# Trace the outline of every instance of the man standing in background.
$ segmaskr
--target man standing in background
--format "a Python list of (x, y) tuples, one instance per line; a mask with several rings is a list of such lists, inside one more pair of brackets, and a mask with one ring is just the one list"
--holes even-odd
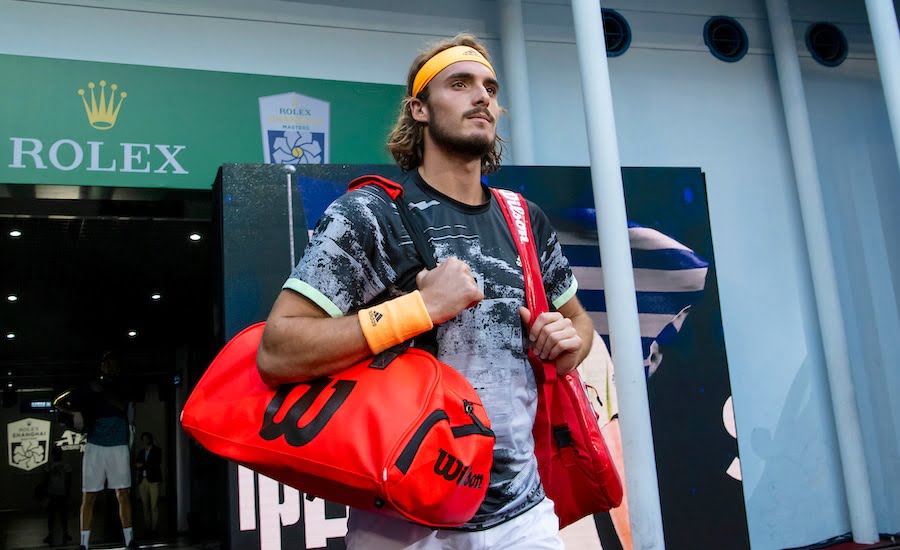
[(51, 461), (47, 472), (46, 487), (48, 502), (47, 507), (48, 535), (43, 541), (49, 545), (54, 545), (54, 519), (58, 517), (63, 535), (62, 540), (64, 544), (70, 542), (72, 538), (68, 531), (68, 506), (72, 477), (72, 467), (63, 461), (62, 450), (59, 446), (54, 446), (51, 451)]
[(138, 490), (143, 512), (144, 526), (148, 529), (151, 536), (155, 536), (158, 531), (158, 521), (159, 515), (158, 506), (159, 490), (162, 477), (161, 472), (161, 449), (155, 445), (151, 432), (142, 432), (141, 439), (144, 447), (137, 452), (136, 457), (137, 474), (139, 479)]
[(55, 399), (54, 406), (59, 410), (73, 415), (76, 430), (87, 432), (87, 442), (84, 449), (83, 464), (83, 496), (80, 517), (81, 525), (80, 548), (85, 550), (89, 548), (94, 503), (98, 494), (106, 488), (115, 490), (125, 544), (128, 548), (134, 548), (130, 495), (131, 479), (131, 464), (130, 455), (132, 404), (128, 401), (126, 389), (120, 377), (121, 369), (118, 355), (111, 351), (104, 354), (101, 363), (101, 376), (86, 387), (66, 392)]

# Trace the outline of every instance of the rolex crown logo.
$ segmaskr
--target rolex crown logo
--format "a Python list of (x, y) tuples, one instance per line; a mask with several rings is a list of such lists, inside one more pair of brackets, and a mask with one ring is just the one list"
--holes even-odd
[(106, 81), (102, 80), (100, 82), (99, 105), (95, 92), (95, 86), (94, 82), (89, 82), (88, 87), (90, 90), (90, 104), (88, 103), (84, 89), (79, 89), (78, 93), (82, 98), (89, 122), (92, 127), (99, 130), (108, 130), (114, 126), (120, 109), (124, 100), (127, 96), (127, 92), (120, 92), (118, 104), (114, 101), (118, 85), (113, 83), (110, 87), (111, 91), (107, 103), (106, 90)]

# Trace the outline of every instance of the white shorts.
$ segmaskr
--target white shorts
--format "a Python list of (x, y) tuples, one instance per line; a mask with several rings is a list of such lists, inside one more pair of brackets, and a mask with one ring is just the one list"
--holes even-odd
[(83, 492), (101, 492), (106, 486), (110, 489), (125, 489), (131, 487), (130, 451), (127, 445), (113, 446), (109, 447), (87, 443), (84, 450), (82, 474), (83, 474), (83, 483), (82, 488)]
[(351, 509), (348, 521), (348, 533), (345, 539), (347, 550), (435, 550), (439, 549), (454, 550), (564, 550), (564, 545), (559, 535), (558, 519), (554, 512), (554, 503), (546, 497), (536, 506), (524, 513), (499, 525), (480, 531), (464, 531), (445, 529), (434, 529), (382, 515)]

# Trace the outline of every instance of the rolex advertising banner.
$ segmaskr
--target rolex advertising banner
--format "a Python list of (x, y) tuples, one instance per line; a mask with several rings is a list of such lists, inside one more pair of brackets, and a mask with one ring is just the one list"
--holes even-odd
[(0, 55), (0, 72), (9, 76), (0, 82), (0, 184), (15, 183), (195, 189), (210, 189), (212, 175), (223, 162), (306, 164), (388, 161), (383, 141), (404, 91), (402, 86), (344, 82), (16, 56)]
[[(702, 548), (749, 548), (740, 468), (707, 207), (705, 177), (698, 168), (627, 168), (623, 171), (638, 308), (657, 464), (666, 547), (671, 550)], [(230, 337), (253, 322), (264, 320), (296, 260), (301, 257), (310, 232), (329, 203), (343, 192), (351, 179), (370, 172), (396, 178), (399, 169), (391, 165), (297, 165), (295, 174), (275, 166), (223, 166), (215, 192), (222, 213), (224, 316), (225, 337)], [(579, 283), (577, 297), (592, 317), (597, 334), (591, 354), (581, 367), (614, 460), (622, 466), (614, 367), (608, 355), (609, 333), (590, 172), (587, 167), (507, 167), (486, 179), (489, 185), (517, 190), (540, 206), (555, 227), (564, 252)], [(234, 548), (277, 550), (284, 548), (344, 548), (347, 507), (310, 497), (236, 464), (229, 469), (230, 545)], [(569, 547), (584, 550), (632, 548), (626, 503), (608, 513), (595, 515), (569, 527), (562, 533)]]

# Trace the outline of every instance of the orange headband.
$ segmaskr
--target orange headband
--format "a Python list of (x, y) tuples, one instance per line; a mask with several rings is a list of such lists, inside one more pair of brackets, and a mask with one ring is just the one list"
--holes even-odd
[(480, 63), (490, 69), (491, 73), (496, 77), (496, 73), (488, 60), (476, 50), (469, 46), (454, 46), (438, 53), (429, 59), (416, 74), (413, 85), (411, 97), (416, 97), (433, 78), (446, 67), (454, 63), (466, 61), (472, 61)]

